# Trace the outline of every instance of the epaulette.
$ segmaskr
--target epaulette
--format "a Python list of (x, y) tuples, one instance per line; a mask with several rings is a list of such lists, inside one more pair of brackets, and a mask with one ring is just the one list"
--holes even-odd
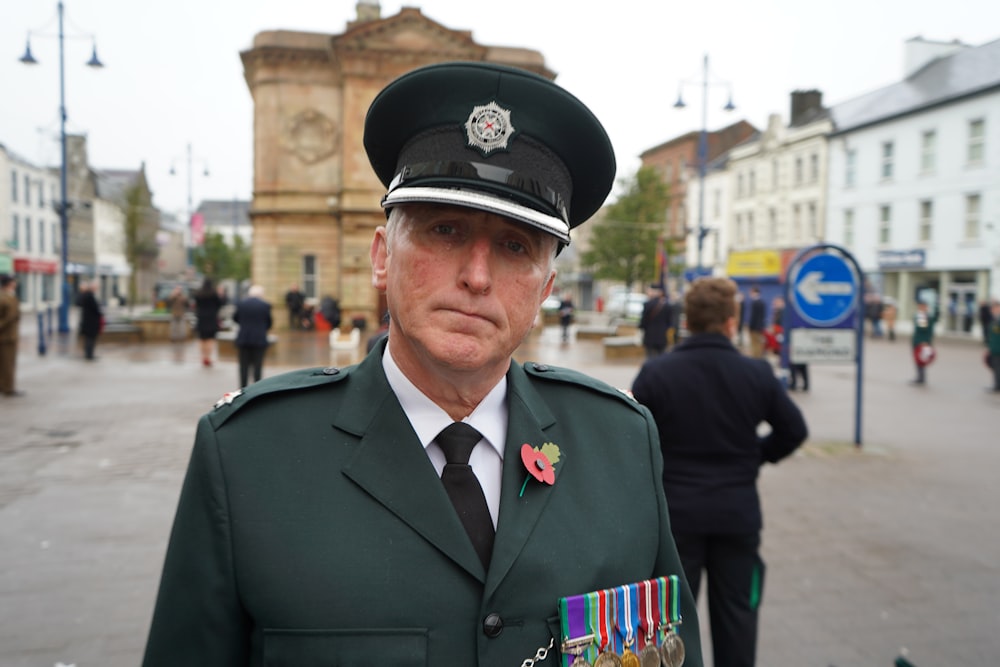
[(641, 406), (634, 398), (629, 390), (614, 387), (593, 377), (575, 370), (546, 364), (538, 362), (525, 362), (522, 367), (529, 376), (543, 380), (567, 383), (577, 385), (618, 400), (638, 411), (642, 412)]
[(349, 376), (354, 367), (339, 368), (331, 366), (297, 370), (264, 379), (245, 388), (227, 393), (215, 403), (212, 410), (207, 416), (214, 428), (218, 429), (231, 417), (254, 400), (264, 396), (285, 392), (304, 390), (342, 381)]

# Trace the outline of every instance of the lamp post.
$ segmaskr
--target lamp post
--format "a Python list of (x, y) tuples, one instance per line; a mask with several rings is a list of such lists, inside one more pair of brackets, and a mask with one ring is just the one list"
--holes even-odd
[(735, 109), (732, 99), (731, 88), (727, 82), (710, 82), (709, 77), (708, 54), (703, 56), (703, 69), (702, 78), (699, 82), (689, 81), (683, 81), (679, 82), (678, 98), (673, 107), (680, 109), (687, 106), (683, 99), (682, 94), (684, 85), (696, 84), (701, 86), (702, 92), (702, 116), (697, 155), (699, 184), (698, 208), (697, 247), (697, 271), (700, 275), (702, 269), (702, 257), (704, 241), (709, 232), (704, 223), (704, 204), (705, 192), (704, 183), (706, 174), (708, 153), (707, 128), (708, 89), (710, 85), (724, 85), (729, 93), (727, 102), (723, 109), (728, 112)]
[[(186, 208), (188, 235), (187, 262), (190, 267), (193, 263), (194, 235), (193, 222), (193, 217), (194, 213), (192, 192), (193, 166), (194, 159), (190, 141), (186, 146), (186, 152), (185, 159), (186, 163), (187, 209)], [(210, 174), (206, 163), (202, 160), (203, 176), (208, 177)], [(175, 167), (171, 164), (170, 174), (175, 176), (176, 172)]]
[[(57, 205), (60, 223), (60, 258), (62, 277), (61, 299), (58, 314), (58, 333), (69, 333), (69, 310), (70, 290), (68, 274), (68, 212), (69, 206), (67, 188), (67, 143), (66, 126), (67, 114), (65, 102), (64, 29), (64, 6), (62, 0), (57, 3), (58, 17), (59, 64), (60, 124), (61, 161), (60, 168), (60, 200)], [(23, 64), (32, 65), (39, 63), (32, 55), (30, 40), (33, 32), (29, 31), (24, 55), (19, 59)], [(103, 68), (103, 63), (97, 58), (96, 45), (92, 35), (87, 35), (92, 41), (92, 57), (85, 65), (96, 69)]]

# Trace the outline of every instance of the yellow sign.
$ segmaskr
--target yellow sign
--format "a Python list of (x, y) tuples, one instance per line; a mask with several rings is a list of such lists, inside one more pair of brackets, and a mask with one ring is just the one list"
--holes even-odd
[(781, 271), (781, 264), (780, 253), (775, 250), (756, 250), (752, 251), (730, 252), (727, 264), (727, 274), (731, 277), (771, 277), (778, 276)]

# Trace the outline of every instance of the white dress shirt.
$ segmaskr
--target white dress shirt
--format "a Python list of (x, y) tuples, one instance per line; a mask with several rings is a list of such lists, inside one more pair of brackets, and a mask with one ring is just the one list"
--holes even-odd
[[(504, 444), (506, 440), (508, 412), (506, 401), (506, 377), (505, 375), (472, 412), (462, 420), (477, 430), (483, 437), (473, 450), (469, 463), (482, 487), (494, 526), (497, 526), (500, 497)], [(434, 439), (444, 428), (453, 423), (453, 419), (415, 386), (403, 373), (392, 358), (390, 341), (382, 358), (384, 371), (389, 384), (435, 469), (440, 477), (446, 462), (445, 455)]]

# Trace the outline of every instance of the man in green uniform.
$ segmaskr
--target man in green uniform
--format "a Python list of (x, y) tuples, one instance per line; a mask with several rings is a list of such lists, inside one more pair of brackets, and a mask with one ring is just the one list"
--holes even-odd
[(554, 258), (571, 231), (600, 208), (615, 178), (613, 151), (603, 127), (582, 103), (546, 79), (519, 70), (479, 63), (452, 63), (422, 68), (398, 78), (377, 96), (367, 114), (364, 143), (374, 170), (388, 191), (382, 201), (389, 220), (376, 230), (370, 251), (373, 285), (387, 297), (390, 332), (357, 367), (307, 370), (270, 378), (226, 397), (201, 420), (175, 520), (145, 656), (145, 665), (377, 665), (441, 667), (563, 665), (559, 599), (668, 575), (678, 575), (687, 667), (702, 665), (696, 613), (670, 531), (656, 426), (647, 410), (623, 393), (583, 375), (538, 363), (512, 364), (511, 355), (528, 333), (555, 280)]
[(938, 312), (936, 308), (933, 313), (929, 312), (929, 308), (926, 302), (920, 300), (917, 305), (917, 311), (913, 318), (913, 332), (911, 341), (916, 369), (916, 378), (910, 382), (915, 385), (924, 385), (926, 381), (926, 367), (934, 360), (935, 354), (933, 345), (934, 331), (938, 318)]
[(991, 308), (992, 318), (987, 326), (987, 338), (989, 359), (994, 379), (991, 391), (995, 393), (1000, 392), (1000, 300), (994, 299), (991, 304)]

